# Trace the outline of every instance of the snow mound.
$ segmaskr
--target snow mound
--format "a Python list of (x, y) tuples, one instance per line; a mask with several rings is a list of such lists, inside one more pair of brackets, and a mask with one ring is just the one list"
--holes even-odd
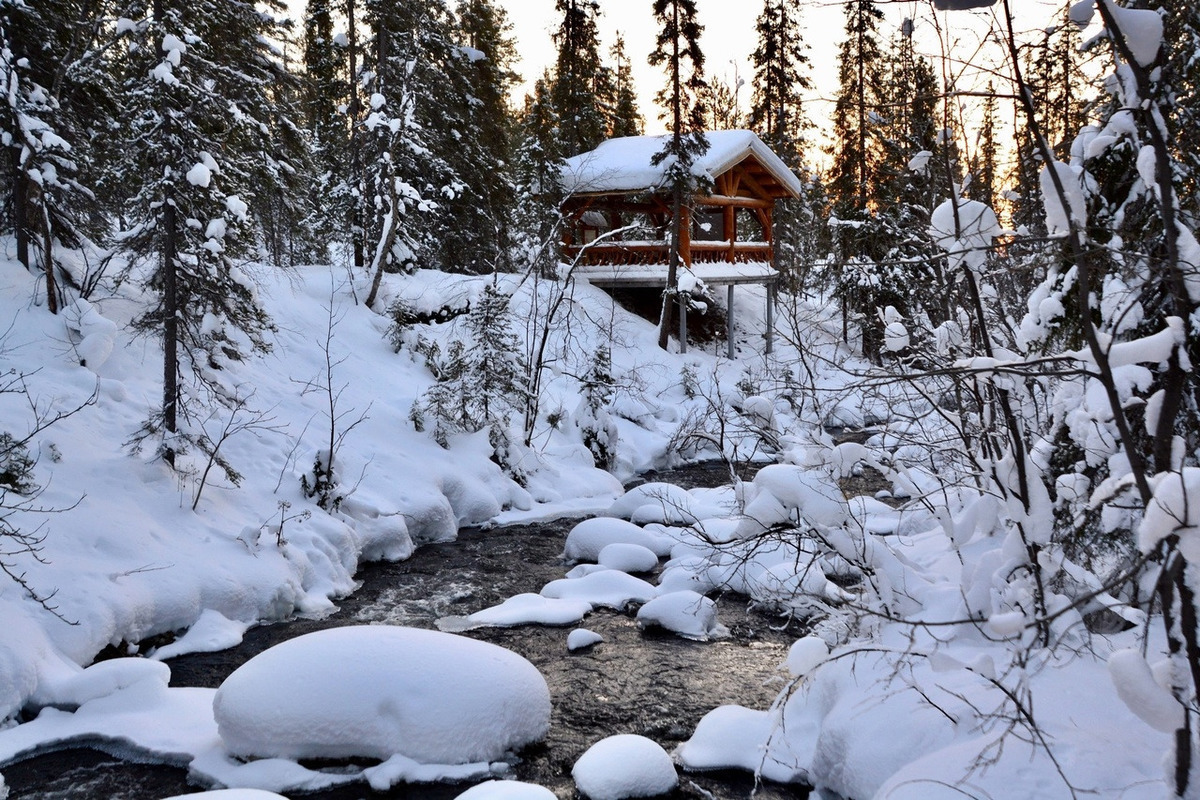
[(568, 634), (567, 643), (568, 650), (573, 652), (582, 649), (593, 646), (604, 641), (603, 637), (599, 634), (588, 629), (579, 628), (572, 631)]
[(678, 785), (678, 777), (670, 757), (657, 743), (645, 737), (629, 734), (610, 736), (596, 743), (581, 756), (573, 767), (572, 775), (580, 792), (592, 800), (621, 800), (625, 798), (650, 797), (668, 793)]
[(672, 542), (666, 537), (656, 536), (625, 520), (606, 517), (598, 517), (582, 521), (572, 528), (566, 539), (563, 557), (570, 561), (597, 561), (600, 552), (605, 546), (616, 543), (638, 544), (647, 548), (659, 556), (669, 555)]
[(552, 581), (543, 588), (541, 594), (546, 597), (560, 599), (585, 600), (595, 607), (606, 607), (621, 610), (631, 603), (644, 603), (657, 596), (657, 588), (647, 582), (619, 571), (606, 569), (578, 578), (568, 578)]
[(627, 573), (643, 573), (653, 571), (658, 565), (658, 556), (647, 547), (637, 544), (617, 542), (603, 547), (598, 556), (598, 565)]
[(389, 626), (360, 626), (317, 631), (277, 645), (246, 662), (223, 682), (212, 703), (220, 737), (230, 752), (240, 756), (291, 758), (403, 757), (425, 764), (460, 764), (500, 759), (511, 751), (544, 737), (550, 725), (550, 696), (543, 676), (526, 659), (501, 647), (441, 632)]
[(607, 516), (620, 518), (640, 523), (655, 522), (669, 524), (693, 524), (699, 521), (693, 507), (692, 499), (687, 491), (673, 484), (658, 482), (650, 482), (635, 487), (614, 502), (607, 512)]
[(694, 591), (684, 590), (666, 594), (649, 601), (638, 610), (637, 619), (640, 628), (661, 627), (687, 638), (704, 641), (714, 638), (720, 638), (728, 634), (728, 630), (718, 623), (715, 603), (710, 599)]
[(222, 789), (212, 791), (171, 796), (162, 800), (191, 800), (195, 798), (209, 798), (209, 800), (287, 800), (284, 796), (272, 792), (256, 789)]
[(509, 780), (495, 780), (478, 784), (458, 795), (454, 800), (555, 800), (555, 795), (548, 789), (539, 785)]
[(777, 714), (733, 705), (725, 705), (712, 710), (702, 718), (691, 738), (676, 748), (675, 757), (685, 770), (698, 771), (728, 769), (742, 769), (781, 783), (808, 782), (809, 772), (797, 765), (804, 762), (789, 748), (790, 738), (780, 734), (780, 722)]
[(574, 599), (554, 599), (531, 593), (523, 593), (507, 599), (499, 604), (465, 616), (449, 616), (438, 619), (436, 623), (440, 631), (459, 632), (481, 627), (507, 627), (531, 624), (558, 626), (574, 624), (592, 611), (592, 604), (586, 600)]

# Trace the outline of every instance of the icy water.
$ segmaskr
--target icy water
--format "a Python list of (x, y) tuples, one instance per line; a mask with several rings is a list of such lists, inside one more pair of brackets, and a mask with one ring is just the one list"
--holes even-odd
[[(523, 751), (512, 777), (546, 786), (562, 799), (578, 796), (569, 772), (577, 758), (596, 740), (618, 733), (638, 733), (657, 741), (668, 750), (689, 737), (699, 719), (710, 709), (729, 702), (764, 709), (780, 689), (778, 666), (799, 630), (781, 628), (782, 622), (747, 610), (745, 598), (730, 595), (719, 599), (719, 618), (733, 633), (727, 641), (696, 643), (670, 635), (639, 631), (631, 614), (598, 610), (582, 622), (606, 640), (589, 651), (572, 654), (566, 649), (567, 628), (529, 626), (472, 630), (465, 635), (513, 649), (534, 663), (548, 680), (553, 701), (552, 726), (546, 740)], [(469, 614), (522, 592), (535, 592), (567, 569), (560, 559), (564, 538), (575, 521), (486, 530), (464, 529), (455, 543), (424, 546), (407, 562), (367, 564), (360, 573), (361, 589), (339, 603), (339, 611), (322, 619), (299, 619), (250, 629), (241, 645), (219, 653), (195, 654), (171, 660), (172, 685), (214, 687), (248, 658), (277, 643), (314, 630), (357, 624), (390, 624), (432, 628), (439, 616)], [(90, 749), (73, 748), (3, 767), (13, 800), (47, 800), (64, 798), (149, 799), (202, 790), (188, 785), (184, 768), (130, 763)], [(803, 786), (756, 785), (745, 773), (682, 773), (680, 787), (671, 797), (724, 800), (805, 798)], [(416, 800), (451, 800), (466, 788), (461, 785), (427, 784), (399, 786), (387, 793), (375, 793), (363, 784), (290, 797), (342, 800), (361, 798), (412, 798)], [(718, 484), (729, 479), (723, 468), (701, 467), (647, 478), (670, 480), (685, 486)]]

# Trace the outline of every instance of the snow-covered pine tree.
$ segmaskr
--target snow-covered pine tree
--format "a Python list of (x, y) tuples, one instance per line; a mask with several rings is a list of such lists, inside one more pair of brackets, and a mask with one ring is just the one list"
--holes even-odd
[(128, 215), (130, 230), (121, 237), (121, 247), (131, 261), (126, 273), (150, 290), (153, 301), (134, 322), (139, 329), (163, 337), (164, 381), (162, 408), (149, 422), (144, 434), (162, 434), (160, 451), (169, 464), (188, 441), (186, 421), (206, 398), (231, 399), (236, 389), (225, 384), (220, 372), (229, 361), (243, 359), (250, 351), (269, 349), (266, 333), (272, 325), (257, 300), (255, 285), (238, 259), (253, 250), (249, 204), (272, 151), (265, 111), (271, 107), (270, 88), (277, 72), (269, 44), (273, 31), (273, 19), (242, 3), (224, 0), (178, 3), (156, 0), (137, 9), (136, 18), (122, 27), (130, 37), (121, 65), (128, 133), (118, 179), (129, 190)]
[(490, 282), (475, 302), (465, 321), (467, 336), (465, 340), (452, 342), (438, 369), (437, 382), (424, 396), (424, 411), (427, 419), (432, 419), (434, 438), (444, 446), (451, 434), (477, 432), (486, 429), (493, 449), (493, 459), (516, 479), (521, 480), (521, 474), (511, 455), (514, 445), (509, 430), (512, 412), (525, 404), (527, 370), (520, 356), (522, 349), (514, 331), (510, 297)]
[(556, 0), (555, 10), (562, 16), (553, 37), (557, 53), (551, 93), (560, 124), (559, 139), (566, 155), (574, 155), (594, 149), (606, 137), (608, 125), (602, 97), (597, 92), (597, 79), (603, 74), (597, 25), (600, 4), (594, 0)]
[(351, 85), (356, 82), (349, 74), (348, 37), (338, 38), (334, 26), (334, 11), (345, 13), (345, 2), (336, 4), (330, 0), (307, 0), (304, 16), (303, 46), (304, 50), (303, 119), (312, 145), (312, 173), (309, 189), (312, 213), (307, 225), (318, 241), (328, 244), (335, 241), (348, 242), (354, 238), (352, 227), (355, 203), (354, 190), (355, 181), (351, 174), (349, 106)]
[[(98, 41), (103, 4), (56, 0), (29, 4), (15, 0), (0, 0), (0, 72), (5, 100), (0, 116), (0, 144), (5, 152), (0, 159), (0, 187), (10, 211), (17, 260), (29, 269), (37, 268), (44, 277), (47, 309), (56, 314), (60, 298), (57, 284), (61, 278), (73, 279), (55, 266), (55, 242), (78, 247), (88, 235), (102, 232), (95, 209), (92, 139), (114, 118), (112, 77), (101, 66)], [(36, 260), (31, 257), (31, 248), (37, 252)]]
[(365, 21), (371, 32), (371, 44), (365, 49), (363, 67), (370, 108), (359, 135), (363, 154), (363, 190), (369, 215), (365, 222), (372, 285), (366, 304), (374, 304), (383, 271), (404, 271), (420, 266), (438, 267), (441, 244), (437, 234), (439, 201), (457, 195), (464, 188), (445, 157), (445, 137), (458, 133), (456, 109), (462, 107), (461, 98), (447, 97), (443, 92), (460, 88), (462, 84), (447, 73), (447, 63), (460, 57), (458, 46), (451, 41), (450, 16), (444, 2), (366, 0)]
[[(806, 134), (812, 125), (803, 108), (802, 93), (811, 88), (808, 46), (804, 41), (799, 10), (786, 0), (765, 0), (756, 22), (757, 43), (751, 58), (753, 69), (749, 125), (789, 167), (798, 172), (807, 188), (815, 188), (813, 178), (803, 171)], [(826, 228), (816, 223), (822, 217), (815, 193), (807, 192), (800, 200), (785, 199), (777, 204), (774, 217), (775, 267), (784, 274), (786, 283), (793, 289), (801, 289), (801, 277), (825, 248)]]
[(658, 341), (660, 348), (667, 349), (671, 303), (678, 295), (677, 285), (682, 237), (686, 234), (690, 215), (686, 206), (687, 200), (696, 190), (704, 190), (693, 171), (696, 158), (708, 150), (708, 141), (704, 134), (705, 111), (702, 99), (705, 82), (703, 75), (705, 58), (699, 42), (704, 27), (698, 23), (695, 0), (655, 0), (653, 6), (654, 17), (660, 26), (654, 49), (647, 58), (650, 65), (664, 68), (667, 81), (655, 96), (662, 109), (661, 116), (671, 128), (662, 150), (652, 157), (653, 165), (665, 165), (665, 186), (670, 190), (672, 198), (671, 234), (667, 278), (660, 316)]
[(438, 133), (447, 162), (456, 174), (464, 177), (462, 191), (440, 200), (439, 230), (442, 269), (478, 274), (493, 271), (510, 271), (510, 221), (514, 199), (512, 115), (508, 107), (507, 94), (518, 78), (512, 68), (516, 53), (511, 24), (504, 9), (489, 0), (462, 0), (459, 5), (457, 38), (461, 45), (447, 65), (447, 71), (458, 83), (446, 95), (447, 129)]
[(619, 32), (610, 52), (610, 57), (614, 66), (612, 70), (614, 99), (608, 126), (611, 137), (637, 136), (642, 134), (644, 126), (642, 118), (638, 109), (631, 63), (626, 52), (624, 37)]
[(833, 289), (842, 306), (843, 336), (848, 341), (851, 322), (858, 322), (864, 334), (863, 349), (868, 356), (879, 342), (866, 334), (875, 329), (875, 304), (871, 296), (878, 248), (878, 231), (871, 214), (875, 199), (881, 156), (872, 141), (873, 130), (883, 119), (882, 112), (885, 75), (883, 53), (879, 43), (878, 25), (883, 15), (872, 0), (848, 0), (845, 6), (845, 38), (838, 51), (838, 87), (832, 119), (833, 131), (832, 165), (826, 181), (832, 212), (830, 223), (834, 256)]
[(513, 213), (512, 262), (520, 270), (544, 277), (556, 277), (558, 242), (557, 230), (562, 193), (559, 183), (559, 166), (562, 156), (558, 135), (558, 120), (552, 101), (548, 75), (535, 82), (533, 94), (527, 97), (517, 133), (514, 157), (515, 201)]

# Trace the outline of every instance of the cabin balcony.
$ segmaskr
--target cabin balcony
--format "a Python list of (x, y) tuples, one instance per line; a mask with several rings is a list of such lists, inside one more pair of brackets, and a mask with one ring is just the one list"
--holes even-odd
[[(582, 266), (610, 265), (615, 266), (641, 266), (662, 265), (665, 270), (670, 254), (668, 241), (641, 240), (604, 242), (585, 245), (565, 245), (562, 249), (563, 259), (569, 263), (576, 263)], [(772, 245), (768, 242), (693, 241), (681, 254), (684, 264), (711, 263), (772, 263)]]

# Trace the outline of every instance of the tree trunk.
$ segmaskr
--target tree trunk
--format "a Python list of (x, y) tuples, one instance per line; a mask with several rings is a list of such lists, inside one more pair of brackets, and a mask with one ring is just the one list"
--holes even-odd
[(13, 221), (16, 246), (16, 258), (26, 269), (30, 269), (28, 219), (27, 177), (20, 164), (20, 151), (14, 148), (11, 152), (13, 173)]
[(36, 194), (37, 204), (41, 211), (41, 241), (40, 245), (42, 265), (46, 283), (47, 307), (51, 314), (57, 314), (59, 309), (58, 304), (58, 291), (55, 277), (53, 253), (53, 240), (50, 216), (45, 189), (41, 186), (37, 186)]

